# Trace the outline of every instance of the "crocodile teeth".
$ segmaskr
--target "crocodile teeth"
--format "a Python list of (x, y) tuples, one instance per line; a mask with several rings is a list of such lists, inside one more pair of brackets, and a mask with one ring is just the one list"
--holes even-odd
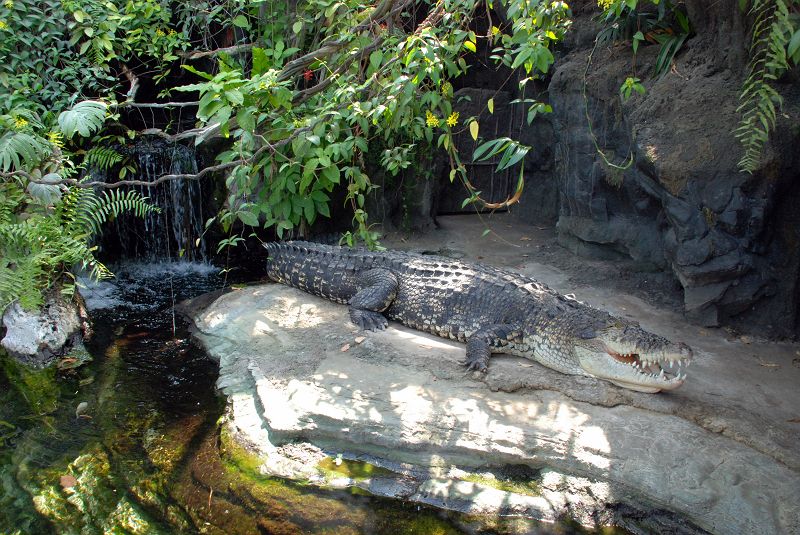
[(673, 369), (673, 363), (674, 365), (673, 361), (669, 361), (669, 365), (670, 369)]
[(662, 368), (659, 374), (659, 378), (663, 378), (664, 377), (664, 373), (665, 373), (663, 368)]

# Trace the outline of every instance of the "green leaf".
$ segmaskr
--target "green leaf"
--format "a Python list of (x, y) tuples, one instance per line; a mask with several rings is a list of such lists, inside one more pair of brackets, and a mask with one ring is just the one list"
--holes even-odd
[(637, 31), (634, 35), (633, 38), (632, 46), (634, 54), (638, 53), (637, 52), (640, 41), (644, 41), (646, 39), (641, 31)]
[(512, 166), (521, 160), (530, 151), (530, 147), (518, 144), (517, 146), (511, 145), (505, 150), (504, 156), (498, 166), (497, 170), (501, 171)]
[(303, 22), (301, 21), (297, 21), (293, 24), (292, 29), (293, 33), (298, 34), (299, 34), (303, 27)]
[(787, 53), (794, 63), (796, 64), (800, 63), (800, 29), (798, 29), (792, 36), (787, 48)]
[(241, 105), (244, 101), (244, 97), (240, 91), (236, 89), (226, 90), (224, 93), (226, 98), (231, 104), (236, 105)]
[(238, 219), (243, 223), (249, 226), (255, 227), (259, 226), (259, 222), (257, 216), (251, 212), (247, 211), (241, 211), (237, 212)]
[[(57, 202), (61, 199), (62, 195), (59, 185), (30, 182), (27, 187), (27, 190), (30, 195), (44, 205), (51, 205)], [(42, 177), (41, 182), (57, 182), (62, 178), (57, 174), (51, 173)]]
[(330, 182), (336, 184), (340, 184), (340, 172), (339, 168), (335, 165), (330, 165), (332, 166), (327, 167), (322, 171), (322, 175)]
[(370, 55), (370, 64), (374, 69), (378, 69), (381, 65), (383, 58), (383, 53), (379, 50), (374, 50)]
[(487, 102), (487, 107), (490, 113), (493, 114), (494, 112), (494, 103), (493, 98), (490, 98)]
[(252, 50), (252, 59), (253, 63), (252, 72), (253, 76), (257, 76), (262, 74), (268, 70), (270, 65), (270, 61), (264, 49), (255, 46)]
[[(213, 75), (200, 71), (193, 66), (186, 64), (181, 65), (182, 68), (207, 80), (213, 80)], [(181, 87), (175, 89), (181, 90)], [(196, 90), (195, 88), (191, 90)]]
[(476, 52), (476, 46), (473, 42), (467, 41), (466, 40), (463, 44), (464, 48), (474, 53)]
[(473, 139), (477, 141), (479, 132), (479, 125), (477, 121), (473, 120), (469, 123), (469, 128), (470, 134)]
[(305, 198), (301, 201), (303, 208), (304, 216), (307, 221), (311, 224), (313, 224), (316, 218), (317, 214), (314, 201), (309, 198)]
[(237, 15), (232, 21), (232, 24), (240, 28), (248, 28), (250, 27), (250, 23), (247, 18), (243, 15), (239, 14), (241, 15)]
[(236, 118), (238, 126), (248, 132), (254, 132), (255, 128), (255, 116), (257, 112), (251, 107), (240, 108), (237, 114)]
[(318, 213), (319, 213), (325, 217), (330, 218), (330, 214), (329, 207), (327, 203), (328, 202), (315, 202), (316, 209)]

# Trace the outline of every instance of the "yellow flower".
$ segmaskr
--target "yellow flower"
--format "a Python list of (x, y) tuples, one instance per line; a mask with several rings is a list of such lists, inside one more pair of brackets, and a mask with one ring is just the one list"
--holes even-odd
[(48, 132), (48, 140), (54, 145), (60, 148), (63, 148), (63, 136), (60, 132), (54, 131)]
[(3, 30), (7, 28), (8, 27), (7, 23), (3, 20), (0, 20), (0, 30)]
[(447, 125), (451, 127), (456, 126), (458, 122), (459, 112), (452, 112), (446, 121)]
[(445, 81), (442, 85), (441, 87), (441, 91), (443, 95), (448, 96), (452, 95), (452, 89), (453, 91), (452, 84), (449, 82)]
[(500, 33), (500, 29), (496, 26), (492, 26), (491, 31), (492, 35), (496, 35)]
[(604, 11), (608, 9), (612, 4), (614, 0), (598, 0), (597, 2), (599, 7)]
[(170, 28), (167, 33), (170, 36), (172, 36), (176, 34), (177, 33), (174, 29)]
[(15, 117), (14, 121), (14, 125), (16, 129), (21, 129), (25, 127), (29, 124), (27, 120), (25, 118), (21, 117)]
[(161, 37), (165, 36), (165, 34), (163, 30), (159, 28), (160, 29), (157, 29), (155, 33), (156, 37)]
[(439, 124), (439, 119), (429, 110), (427, 111), (426, 112), (426, 122), (427, 126), (432, 127), (438, 127), (440, 123)]
[(3, 4), (6, 8), (11, 9), (14, 7), (14, 3), (13, 0), (5, 0), (3, 3)]

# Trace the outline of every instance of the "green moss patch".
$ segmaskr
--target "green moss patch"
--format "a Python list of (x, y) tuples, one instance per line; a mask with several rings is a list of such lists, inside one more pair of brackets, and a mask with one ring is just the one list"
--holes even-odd
[(325, 473), (344, 476), (354, 480), (363, 480), (378, 477), (382, 477), (392, 475), (391, 471), (366, 462), (360, 461), (349, 460), (338, 458), (327, 457), (317, 464), (317, 467)]

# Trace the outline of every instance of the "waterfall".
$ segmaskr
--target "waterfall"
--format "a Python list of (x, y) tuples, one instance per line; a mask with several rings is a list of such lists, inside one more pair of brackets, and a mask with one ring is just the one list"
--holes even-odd
[[(127, 214), (108, 225), (100, 242), (102, 251), (116, 257), (149, 261), (182, 259), (200, 261), (207, 260), (207, 248), (203, 234), (205, 218), (211, 215), (210, 200), (204, 197), (204, 184), (198, 180), (175, 179), (153, 186), (134, 186), (134, 188), (160, 208), (160, 213), (150, 213), (143, 219)], [(126, 149), (137, 168), (136, 180), (152, 181), (166, 174), (194, 174), (198, 169), (195, 150), (191, 147), (158, 139), (146, 139)], [(211, 187), (207, 182), (205, 188), (210, 193)]]

